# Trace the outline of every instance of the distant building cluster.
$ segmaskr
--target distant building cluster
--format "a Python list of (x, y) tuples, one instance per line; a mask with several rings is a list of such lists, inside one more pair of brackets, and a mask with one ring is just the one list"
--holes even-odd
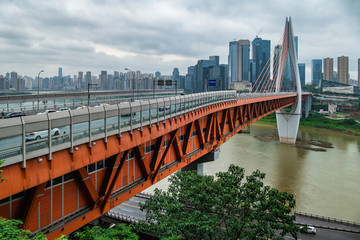
[(322, 80), (327, 81), (338, 83), (342, 86), (346, 86), (347, 85), (352, 86), (356, 86), (360, 87), (360, 57), (358, 60), (358, 80), (350, 79), (349, 68), (349, 56), (339, 56), (337, 59), (337, 71), (334, 71), (334, 59), (329, 57), (322, 59), (313, 59), (311, 68), (312, 74), (311, 85), (320, 85)]
[[(22, 76), (15, 72), (7, 73), (4, 76), (0, 74), (0, 92), (5, 90), (9, 91), (42, 90), (87, 90), (88, 88), (100, 90), (131, 90), (152, 89), (155, 87), (156, 89), (173, 88), (180, 88), (184, 89), (185, 83), (185, 76), (180, 76), (178, 69), (175, 67), (173, 76), (162, 76), (160, 72), (153, 74), (141, 73), (140, 71), (132, 72), (128, 71), (124, 72), (115, 71), (109, 74), (106, 70), (101, 71), (99, 75), (94, 76), (90, 70), (85, 72), (79, 71), (77, 75), (69, 76), (71, 75), (63, 75), (63, 69), (61, 66), (58, 70), (58, 76), (50, 77), (41, 77), (40, 75), (35, 77)], [(159, 86), (155, 84), (157, 79), (172, 80), (170, 85), (164, 86)]]
[[(189, 66), (185, 75), (181, 75), (178, 68), (174, 68), (172, 75), (163, 75), (158, 71), (154, 73), (142, 73), (138, 70), (134, 71), (127, 69), (123, 72), (117, 71), (110, 73), (106, 70), (101, 71), (100, 73), (94, 74), (90, 71), (79, 71), (77, 75), (72, 76), (63, 74), (63, 68), (59, 67), (58, 72), (58, 76), (48, 77), (41, 77), (39, 72), (39, 75), (35, 77), (22, 76), (15, 72), (7, 73), (4, 76), (0, 74), (0, 91), (47, 90), (86, 90), (90, 87), (99, 90), (131, 90), (154, 89), (183, 89), (188, 93), (193, 93), (222, 90), (233, 89), (241, 91), (248, 91), (252, 88), (262, 88), (261, 81), (257, 79), (264, 75), (273, 80), (277, 78), (277, 72), (279, 57), (282, 49), (282, 45), (275, 45), (272, 57), (271, 54), (271, 42), (256, 36), (251, 42), (245, 39), (230, 41), (229, 45), (228, 64), (220, 64), (219, 56), (211, 56), (207, 59), (198, 60), (195, 65)], [(356, 85), (360, 86), (360, 82), (349, 78), (349, 57), (345, 56), (341, 56), (337, 58), (337, 71), (334, 71), (334, 59), (329, 57), (322, 59), (313, 59), (311, 63), (311, 84), (319, 85), (322, 80), (336, 82), (347, 85)], [(292, 90), (295, 86), (293, 79), (293, 73), (291, 70), (289, 57), (287, 57), (282, 84), (282, 90)], [(299, 72), (301, 84), (305, 86), (305, 71), (306, 67), (305, 63), (298, 63)], [(294, 40), (296, 51), (296, 56), (298, 59), (298, 37), (295, 35)], [(358, 60), (358, 68), (360, 69), (360, 57)], [(358, 71), (359, 74), (358, 79), (360, 79), (360, 71)]]

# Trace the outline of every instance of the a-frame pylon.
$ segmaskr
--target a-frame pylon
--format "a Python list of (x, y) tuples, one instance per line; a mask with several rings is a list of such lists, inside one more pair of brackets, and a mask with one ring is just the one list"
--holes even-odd
[(287, 55), (290, 59), (290, 65), (291, 71), (295, 80), (297, 92), (297, 101), (292, 107), (290, 113), (282, 109), (277, 111), (276, 114), (277, 124), (279, 137), (281, 143), (295, 144), (301, 115), (301, 99), (302, 95), (300, 78), (296, 53), (294, 37), (293, 33), (291, 17), (286, 19), (285, 28), (283, 41), (282, 48), (282, 52), (280, 56), (280, 62), (277, 75), (276, 82), (276, 92), (281, 92), (281, 84), (284, 73)]

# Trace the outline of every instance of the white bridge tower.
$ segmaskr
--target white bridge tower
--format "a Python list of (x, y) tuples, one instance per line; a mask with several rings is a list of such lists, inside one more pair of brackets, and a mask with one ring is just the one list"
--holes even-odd
[(295, 144), (301, 115), (301, 107), (302, 95), (300, 78), (296, 53), (295, 44), (292, 26), (291, 17), (286, 19), (282, 50), (279, 61), (279, 66), (276, 81), (276, 92), (281, 92), (281, 85), (284, 73), (286, 62), (287, 57), (289, 57), (292, 76), (292, 79), (295, 79), (296, 87), (297, 98), (297, 102), (293, 105), (291, 110), (292, 111), (288, 112), (283, 109), (277, 111), (276, 114), (278, 132), (281, 143)]

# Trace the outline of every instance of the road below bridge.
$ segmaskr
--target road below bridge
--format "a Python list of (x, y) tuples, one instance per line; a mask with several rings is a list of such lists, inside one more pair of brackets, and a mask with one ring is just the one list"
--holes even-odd
[[(316, 235), (310, 234), (304, 234), (300, 233), (297, 239), (304, 239), (335, 240), (339, 239), (344, 240), (356, 240), (360, 239), (360, 226), (355, 223), (347, 222), (348, 221), (339, 222), (342, 220), (335, 220), (331, 218), (320, 216), (311, 216), (308, 214), (301, 213), (296, 215), (296, 222), (300, 225), (304, 225), (315, 226), (317, 231)], [(146, 212), (140, 211), (139, 203), (143, 203), (151, 196), (146, 194), (138, 194), (130, 199), (107, 212), (106, 214), (101, 217), (102, 221), (113, 223), (119, 223), (123, 222), (130, 223), (136, 223), (141, 220), (145, 220)], [(285, 236), (285, 239), (294, 239), (293, 237), (289, 236)]]

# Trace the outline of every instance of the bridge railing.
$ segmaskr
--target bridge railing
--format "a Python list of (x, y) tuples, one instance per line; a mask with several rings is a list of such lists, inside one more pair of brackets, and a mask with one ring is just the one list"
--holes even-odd
[(151, 124), (156, 124), (169, 118), (175, 117), (185, 113), (202, 107), (220, 102), (231, 101), (238, 98), (236, 91), (219, 91), (215, 92), (210, 92), (148, 100), (144, 101), (126, 102), (100, 107), (90, 107), (83, 109), (58, 112), (47, 114), (35, 115), (9, 119), (0, 120), (0, 159), (5, 159), (5, 163), (1, 166), (5, 166), (20, 162), (25, 169), (26, 165), (26, 160), (46, 155), (51, 159), (54, 152), (69, 148), (71, 152), (77, 150), (77, 146), (81, 144), (88, 143), (90, 148), (95, 142), (95, 140), (102, 139), (106, 142), (109, 136), (117, 135), (121, 136), (122, 132), (132, 131)]

